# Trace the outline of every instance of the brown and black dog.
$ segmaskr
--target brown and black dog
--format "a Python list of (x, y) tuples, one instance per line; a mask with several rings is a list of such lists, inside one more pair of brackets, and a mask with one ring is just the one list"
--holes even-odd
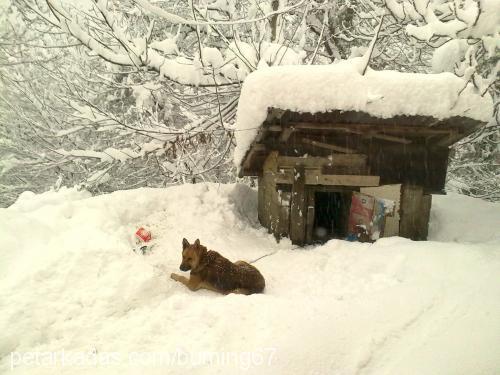
[(261, 273), (253, 266), (243, 261), (238, 261), (233, 263), (218, 253), (212, 250), (208, 251), (206, 247), (200, 244), (199, 238), (192, 245), (184, 238), (182, 242), (182, 262), (180, 266), (180, 271), (191, 271), (189, 279), (183, 276), (173, 273), (171, 274), (171, 278), (186, 285), (190, 290), (195, 291), (202, 288), (218, 292), (223, 294), (234, 293), (245, 294), (262, 293), (265, 287), (265, 281)]

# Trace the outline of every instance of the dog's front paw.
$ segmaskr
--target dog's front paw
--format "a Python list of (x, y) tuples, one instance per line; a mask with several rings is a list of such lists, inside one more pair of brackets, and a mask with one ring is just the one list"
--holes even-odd
[(175, 273), (171, 273), (170, 278), (176, 281), (179, 281), (182, 276), (179, 275)]

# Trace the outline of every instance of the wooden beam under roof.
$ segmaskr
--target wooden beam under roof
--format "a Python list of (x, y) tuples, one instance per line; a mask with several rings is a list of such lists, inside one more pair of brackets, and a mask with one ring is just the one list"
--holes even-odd
[(289, 127), (294, 129), (295, 131), (302, 130), (336, 131), (341, 130), (355, 132), (355, 131), (364, 132), (370, 130), (378, 133), (382, 132), (403, 133), (415, 133), (424, 135), (433, 134), (449, 134), (456, 130), (451, 128), (447, 129), (442, 129), (434, 127), (423, 126), (419, 125), (420, 126), (396, 125), (382, 124), (334, 123), (323, 123), (301, 122), (289, 122), (286, 126), (274, 125), (269, 126), (265, 129), (272, 132), (280, 132)]
[(343, 127), (332, 127), (331, 131), (337, 131), (349, 133), (359, 135), (363, 137), (374, 138), (385, 140), (398, 143), (405, 144), (409, 144), (413, 142), (408, 139), (385, 134), (381, 134), (373, 130), (369, 130), (367, 131), (350, 129)]
[(458, 132), (453, 132), (441, 139), (442, 140), (437, 141), (436, 145), (442, 147), (448, 147), (452, 145), (464, 137), (464, 135)]
[(321, 168), (324, 166), (332, 166), (355, 167), (361, 167), (366, 166), (367, 160), (367, 155), (361, 154), (333, 154), (328, 157), (312, 157), (314, 156), (302, 157), (286, 156), (278, 155), (278, 168), (287, 168), (299, 165), (303, 165), (307, 168)]
[(256, 143), (255, 143), (250, 146), (250, 149), (245, 157), (243, 165), (243, 169), (247, 169), (249, 168), (253, 158), (254, 157), (256, 153), (262, 152), (266, 150), (266, 146), (264, 144)]
[(290, 127), (285, 127), (281, 133), (279, 138), (280, 142), (287, 142), (290, 137), (295, 130), (294, 128)]
[(393, 142), (404, 144), (408, 144), (412, 143), (412, 141), (408, 139), (402, 137), (398, 137), (390, 135), (375, 133), (370, 133), (370, 136), (374, 138), (380, 139), (388, 141)]
[(353, 149), (336, 145), (320, 142), (306, 138), (302, 138), (301, 140), (303, 143), (311, 145), (316, 147), (335, 151), (348, 154), (352, 154), (357, 153), (357, 151)]

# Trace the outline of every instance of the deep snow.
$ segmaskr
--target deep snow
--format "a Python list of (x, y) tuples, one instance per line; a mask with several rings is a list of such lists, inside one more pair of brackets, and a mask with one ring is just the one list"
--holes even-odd
[[(0, 373), (31, 374), (143, 373), (174, 374), (238, 374), (492, 374), (500, 370), (500, 233), (500, 205), (456, 195), (434, 197), (429, 242), (415, 242), (400, 238), (384, 238), (371, 245), (332, 240), (323, 246), (295, 250), (287, 239), (279, 244), (256, 222), (256, 192), (243, 185), (196, 184), (160, 189), (139, 189), (95, 197), (70, 189), (40, 194), (24, 193), (12, 207), (0, 211)], [(265, 295), (218, 295), (208, 291), (193, 293), (167, 276), (178, 271), (182, 237), (201, 242), (232, 260), (249, 260), (279, 250), (255, 263), (267, 280)], [(141, 225), (153, 231), (155, 247), (149, 256), (133, 253), (132, 233)], [(200, 359), (200, 355), (212, 355), (212, 366)], [(164, 362), (168, 354), (172, 363)]]

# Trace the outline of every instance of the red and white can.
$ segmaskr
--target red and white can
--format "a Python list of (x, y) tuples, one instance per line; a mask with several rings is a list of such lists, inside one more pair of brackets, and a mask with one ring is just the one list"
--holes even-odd
[(141, 227), (136, 231), (135, 236), (136, 234), (136, 239), (140, 240), (142, 242), (148, 242), (151, 240), (152, 236), (150, 231), (142, 227)]
[(152, 250), (151, 249), (152, 245), (146, 244), (147, 243), (152, 239), (152, 236), (150, 231), (142, 227), (141, 227), (136, 231), (135, 236), (136, 247), (134, 248), (134, 252), (139, 252), (139, 251), (144, 255)]

